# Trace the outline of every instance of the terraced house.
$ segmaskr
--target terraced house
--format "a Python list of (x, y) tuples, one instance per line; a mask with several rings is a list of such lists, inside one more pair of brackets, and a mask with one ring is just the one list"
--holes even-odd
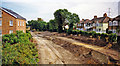
[(108, 30), (113, 32), (114, 33), (119, 33), (120, 31), (120, 15), (112, 19), (110, 19), (109, 24), (109, 25), (108, 28), (109, 26)]
[(1, 30), (0, 28), (0, 34), (4, 35), (5, 34), (16, 33), (17, 30), (20, 31), (26, 32), (26, 19), (15, 12), (9, 9), (1, 7), (0, 10), (1, 15), (0, 16), (0, 26)]
[[(81, 20), (83, 21), (79, 23), (77, 29), (80, 29), (78, 28), (83, 29), (83, 31), (96, 31), (98, 33), (106, 33), (106, 32), (108, 28), (108, 23), (110, 19), (107, 15), (106, 13), (102, 15), (104, 16), (102, 17), (101, 17), (93, 16), (95, 17), (91, 20), (87, 19), (85, 20)], [(83, 25), (79, 25), (81, 24), (84, 24), (83, 27), (79, 27)]]
[(95, 27), (95, 31), (98, 33), (106, 33), (106, 32), (108, 28), (108, 23), (110, 18), (108, 17), (106, 13), (102, 16), (104, 17), (97, 17), (93, 19), (92, 18), (93, 24), (94, 22), (96, 26)]

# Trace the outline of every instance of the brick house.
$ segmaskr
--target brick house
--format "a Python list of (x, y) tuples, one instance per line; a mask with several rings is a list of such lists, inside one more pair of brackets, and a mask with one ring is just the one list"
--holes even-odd
[(93, 24), (93, 31), (96, 31), (98, 33), (106, 33), (106, 31), (108, 28), (108, 23), (110, 18), (108, 17), (106, 13), (102, 16), (104, 17), (100, 17), (94, 16), (95, 17), (91, 20)]
[(9, 9), (1, 7), (0, 10), (1, 14), (0, 19), (0, 26), (1, 30), (0, 28), (0, 34), (4, 35), (5, 34), (16, 33), (17, 29), (19, 31), (24, 31), (22, 32), (26, 33), (26, 19), (13, 11)]

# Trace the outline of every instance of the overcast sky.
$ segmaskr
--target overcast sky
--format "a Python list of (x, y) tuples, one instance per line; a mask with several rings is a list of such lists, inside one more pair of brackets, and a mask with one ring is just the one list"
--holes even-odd
[(54, 19), (54, 17), (53, 13), (58, 9), (64, 9), (64, 8), (73, 13), (75, 13), (79, 15), (80, 19), (91, 19), (95, 16), (93, 15), (97, 15), (98, 17), (102, 17), (104, 13), (107, 13), (107, 15), (110, 7), (111, 9), (110, 8), (111, 13), (111, 16), (109, 17), (116, 17), (118, 14), (118, 1), (120, 1), (120, 0), (2, 0), (2, 7), (4, 7), (12, 10), (26, 18), (28, 20), (36, 20), (38, 18), (43, 18), (44, 21), (49, 21), (50, 19)]

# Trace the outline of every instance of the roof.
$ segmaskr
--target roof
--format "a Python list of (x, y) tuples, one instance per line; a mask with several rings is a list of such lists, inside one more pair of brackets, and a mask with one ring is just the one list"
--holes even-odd
[(89, 23), (89, 19), (85, 19), (84, 22), (84, 24)]
[(119, 21), (118, 20), (120, 21), (120, 16), (119, 14), (116, 18), (115, 16), (115, 20)]
[(107, 23), (109, 21), (109, 17), (98, 17), (100, 18), (95, 18), (90, 21), (94, 22), (98, 21), (100, 23)]
[(9, 14), (14, 17), (20, 19), (26, 20), (26, 19), (15, 12), (9, 9), (2, 7), (1, 9)]

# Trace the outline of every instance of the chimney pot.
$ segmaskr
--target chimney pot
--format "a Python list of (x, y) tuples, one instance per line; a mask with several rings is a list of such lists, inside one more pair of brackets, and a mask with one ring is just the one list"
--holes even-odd
[(95, 18), (97, 18), (96, 14), (94, 17)]
[(107, 17), (107, 14), (105, 13), (104, 12), (103, 17)]

